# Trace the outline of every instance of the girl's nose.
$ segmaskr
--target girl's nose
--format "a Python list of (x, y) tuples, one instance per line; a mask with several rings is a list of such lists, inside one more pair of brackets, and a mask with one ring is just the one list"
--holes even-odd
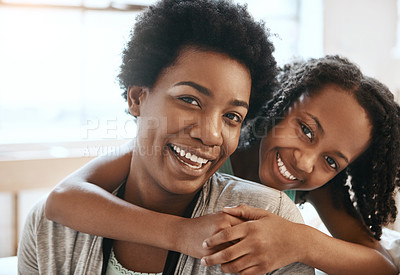
[(304, 172), (308, 173), (312, 173), (318, 156), (315, 150), (308, 150), (300, 149), (294, 151), (294, 156), (296, 161), (296, 165), (298, 169)]

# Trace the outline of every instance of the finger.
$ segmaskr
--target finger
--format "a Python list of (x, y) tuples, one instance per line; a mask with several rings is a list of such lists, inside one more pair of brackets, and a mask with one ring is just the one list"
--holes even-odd
[(270, 212), (264, 209), (251, 207), (246, 205), (238, 205), (240, 206), (232, 207), (225, 207), (223, 208), (223, 212), (231, 215), (249, 220), (254, 220), (262, 218), (267, 216), (271, 213)]
[(201, 264), (205, 266), (210, 266), (218, 264), (222, 264), (230, 262), (235, 260), (239, 258), (248, 253), (248, 251), (240, 245), (240, 242), (237, 243), (229, 247), (219, 251), (211, 255), (203, 257), (201, 260)]
[(246, 231), (244, 227), (240, 224), (235, 226), (224, 229), (218, 232), (212, 236), (204, 240), (203, 244), (203, 248), (212, 248), (219, 245), (230, 242), (233, 242), (246, 236)]
[(238, 273), (242, 275), (265, 274), (272, 271), (277, 268), (269, 265), (265, 260), (265, 259), (261, 262), (259, 261), (260, 259), (249, 253), (233, 261), (226, 263), (220, 265), (224, 273)]
[(263, 269), (256, 265), (257, 266), (252, 266), (243, 270), (239, 272), (238, 273), (237, 271), (238, 275), (248, 275), (261, 274), (265, 274), (273, 271), (274, 270), (269, 270), (263, 271)]
[[(241, 257), (229, 262), (221, 264), (221, 268), (224, 273), (239, 273), (244, 271), (250, 268), (254, 267), (254, 263), (252, 263), (251, 259), (252, 258), (247, 255), (245, 255)], [(252, 273), (255, 274), (257, 273)]]
[(239, 217), (237, 217), (233, 215), (231, 215), (227, 213), (224, 213), (229, 215), (227, 215), (229, 218), (229, 222), (232, 227), (240, 224), (246, 221), (244, 220)]

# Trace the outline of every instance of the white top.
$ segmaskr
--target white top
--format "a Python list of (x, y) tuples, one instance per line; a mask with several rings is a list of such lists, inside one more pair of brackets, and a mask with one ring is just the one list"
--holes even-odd
[(106, 272), (106, 275), (162, 275), (162, 271), (161, 273), (146, 273), (136, 272), (129, 270), (122, 266), (116, 258), (114, 252), (112, 248), (111, 251), (110, 258), (109, 260)]

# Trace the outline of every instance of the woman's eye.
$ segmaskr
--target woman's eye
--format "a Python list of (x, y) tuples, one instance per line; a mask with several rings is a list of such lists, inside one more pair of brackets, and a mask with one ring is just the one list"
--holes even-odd
[(229, 113), (224, 116), (227, 117), (229, 119), (238, 123), (242, 123), (242, 118), (238, 115), (234, 113)]
[(302, 123), (300, 125), (303, 133), (305, 134), (307, 138), (311, 141), (313, 140), (313, 136), (314, 136), (313, 132), (309, 127)]
[(338, 168), (338, 166), (335, 160), (328, 156), (325, 156), (325, 159), (329, 166), (334, 169), (337, 170)]
[(191, 97), (180, 97), (179, 99), (189, 104), (196, 106), (200, 106), (199, 102), (195, 99)]

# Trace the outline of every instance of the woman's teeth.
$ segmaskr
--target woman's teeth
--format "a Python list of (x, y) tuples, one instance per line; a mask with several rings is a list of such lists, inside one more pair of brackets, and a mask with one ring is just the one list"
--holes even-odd
[(207, 163), (209, 161), (205, 159), (185, 151), (181, 148), (175, 145), (173, 145), (172, 148), (175, 152), (178, 155), (189, 160), (193, 163), (195, 163), (198, 165), (193, 165), (186, 162), (183, 159), (179, 158), (178, 159), (183, 163), (192, 168), (196, 168), (197, 169), (202, 167), (202, 165)]
[(279, 171), (282, 176), (290, 180), (296, 180), (297, 178), (295, 177), (289, 172), (281, 159), (279, 154), (277, 154), (277, 162)]

